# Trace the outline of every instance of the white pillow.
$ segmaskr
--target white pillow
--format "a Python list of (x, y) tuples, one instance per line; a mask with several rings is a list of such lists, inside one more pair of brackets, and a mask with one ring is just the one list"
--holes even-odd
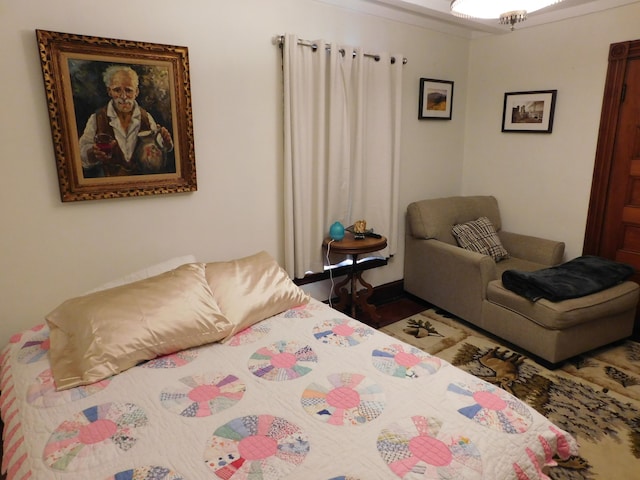
[(189, 254), (184, 256), (174, 257), (164, 261), (144, 268), (103, 284), (95, 288), (84, 293), (84, 295), (112, 288), (148, 278), (167, 272), (187, 263), (195, 263), (196, 259), (194, 255)]

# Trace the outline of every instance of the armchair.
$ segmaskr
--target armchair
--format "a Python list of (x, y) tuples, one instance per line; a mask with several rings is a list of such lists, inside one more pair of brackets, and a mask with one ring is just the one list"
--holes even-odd
[[(504, 288), (501, 280), (503, 272), (510, 269), (532, 271), (559, 264), (563, 261), (565, 243), (532, 236), (503, 231), (497, 200), (491, 196), (460, 196), (417, 201), (408, 205), (405, 243), (404, 290), (532, 353), (542, 359), (554, 364), (569, 357), (631, 335), (639, 288), (634, 282), (626, 282), (602, 292), (576, 299), (553, 303), (543, 299), (533, 303)], [(490, 256), (461, 248), (452, 233), (453, 226), (472, 221), (484, 216), (489, 219), (509, 257), (497, 262)], [(604, 325), (603, 319), (609, 319), (608, 325)]]
[[(489, 282), (500, 279), (503, 272), (508, 269), (532, 271), (562, 263), (565, 243), (503, 231), (497, 200), (491, 196), (474, 196), (470, 197), (451, 197), (418, 201), (409, 205), (407, 211), (407, 231), (405, 239), (405, 256), (404, 287), (406, 291), (431, 303), (482, 328), (482, 302), (487, 296), (487, 289)], [(490, 256), (459, 248), (452, 232), (454, 225), (474, 220), (483, 216), (489, 218), (510, 257), (496, 263)]]

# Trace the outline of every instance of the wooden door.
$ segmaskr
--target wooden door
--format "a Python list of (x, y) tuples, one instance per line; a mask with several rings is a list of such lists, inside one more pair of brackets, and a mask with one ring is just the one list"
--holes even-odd
[[(640, 40), (611, 45), (592, 187), (590, 204), (583, 252), (631, 264), (636, 268), (636, 273), (632, 279), (640, 284)], [(640, 333), (640, 308), (638, 308), (634, 338)]]

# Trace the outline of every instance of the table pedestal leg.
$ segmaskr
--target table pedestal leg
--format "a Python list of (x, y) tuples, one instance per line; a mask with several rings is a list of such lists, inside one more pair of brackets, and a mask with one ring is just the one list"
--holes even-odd
[[(371, 284), (363, 280), (361, 271), (356, 273), (357, 281), (366, 289), (356, 293), (354, 300), (354, 306), (352, 306), (352, 311), (355, 311), (355, 302), (359, 306), (362, 311), (367, 314), (372, 322), (376, 325), (381, 316), (376, 311), (376, 307), (372, 304), (368, 303), (368, 298), (373, 294), (373, 288)], [(355, 288), (355, 280), (352, 284), (352, 289)]]
[[(330, 294), (339, 296), (339, 301), (334, 307), (339, 310), (345, 312), (347, 306), (350, 306), (350, 316), (357, 319), (357, 312), (358, 306), (362, 313), (367, 314), (369, 318), (373, 323), (377, 323), (380, 318), (376, 311), (376, 307), (367, 301), (373, 292), (373, 287), (362, 278), (362, 272), (357, 270), (357, 255), (353, 255), (351, 268), (346, 278), (336, 285)], [(357, 283), (360, 283), (365, 289), (359, 292)], [(350, 293), (345, 287), (350, 282)]]
[(338, 310), (344, 312), (346, 308), (349, 303), (349, 293), (345, 287), (349, 282), (351, 278), (351, 275), (347, 275), (346, 278), (339, 283), (334, 286), (333, 291), (330, 295), (338, 295), (339, 299), (338, 303), (333, 306)]
[(352, 263), (350, 273), (349, 275), (351, 283), (350, 287), (351, 291), (351, 317), (356, 319), (356, 307), (358, 295), (357, 292), (357, 259), (358, 255), (353, 253), (352, 258)]

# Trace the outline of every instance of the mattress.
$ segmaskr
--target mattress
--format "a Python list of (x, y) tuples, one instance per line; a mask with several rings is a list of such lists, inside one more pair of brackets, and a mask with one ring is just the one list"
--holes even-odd
[(574, 438), (510, 394), (447, 363), (338, 312), (313, 298), (308, 304), (278, 314), (241, 331), (225, 343), (215, 343), (153, 359), (95, 384), (56, 392), (48, 359), (49, 332), (45, 324), (15, 335), (1, 353), (0, 410), (4, 422), (2, 470), (8, 479), (125, 480), (229, 479), (233, 480), (328, 479), (543, 479), (557, 457), (566, 458), (578, 452)]

